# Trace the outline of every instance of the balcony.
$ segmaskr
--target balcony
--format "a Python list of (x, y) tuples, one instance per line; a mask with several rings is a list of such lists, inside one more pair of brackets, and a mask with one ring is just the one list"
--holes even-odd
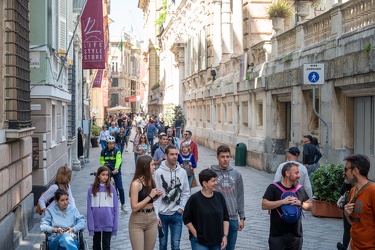
[[(290, 57), (292, 53), (304, 51), (311, 49), (324, 43), (330, 46), (340, 46), (338, 44), (337, 38), (344, 37), (372, 26), (375, 24), (375, 2), (372, 0), (361, 0), (359, 1), (351, 1), (336, 5), (328, 11), (312, 19), (297, 25), (293, 28), (272, 38), (272, 46), (271, 59), (277, 59)], [(264, 63), (264, 57), (261, 60), (257, 59), (254, 66)], [(252, 50), (259, 50), (259, 44), (252, 46)]]

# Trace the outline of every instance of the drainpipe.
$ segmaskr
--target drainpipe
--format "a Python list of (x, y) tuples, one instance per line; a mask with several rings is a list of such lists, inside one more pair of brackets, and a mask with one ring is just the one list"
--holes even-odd
[(313, 94), (313, 111), (322, 122), (325, 125), (326, 129), (326, 134), (325, 149), (325, 153), (326, 163), (328, 163), (328, 147), (329, 129), (328, 124), (326, 122), (316, 110), (315, 107), (315, 101), (316, 94), (315, 85), (312, 86)]

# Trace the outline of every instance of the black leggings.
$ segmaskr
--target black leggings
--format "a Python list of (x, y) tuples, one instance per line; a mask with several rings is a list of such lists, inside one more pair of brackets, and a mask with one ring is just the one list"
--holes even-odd
[(93, 241), (93, 250), (110, 250), (110, 244), (111, 240), (112, 232), (94, 232)]
[(347, 249), (351, 238), (350, 233), (351, 228), (351, 224), (348, 221), (344, 213), (343, 218), (344, 231), (343, 236), (343, 245), (344, 249)]

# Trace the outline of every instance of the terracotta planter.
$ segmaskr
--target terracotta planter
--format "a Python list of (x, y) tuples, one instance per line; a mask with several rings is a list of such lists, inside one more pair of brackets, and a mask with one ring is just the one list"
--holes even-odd
[(332, 202), (333, 203), (328, 203), (325, 201), (316, 200), (314, 199), (313, 201), (312, 214), (317, 217), (321, 217), (338, 218), (342, 218), (343, 216), (343, 210), (342, 210), (337, 207), (336, 203)]

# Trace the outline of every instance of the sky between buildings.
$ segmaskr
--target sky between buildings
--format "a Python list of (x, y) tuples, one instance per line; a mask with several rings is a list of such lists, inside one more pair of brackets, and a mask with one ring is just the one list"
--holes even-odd
[(123, 30), (128, 33), (131, 33), (137, 37), (137, 39), (142, 40), (143, 38), (143, 14), (142, 10), (138, 8), (138, 0), (111, 0), (111, 11), (109, 17), (114, 21), (110, 26), (110, 36), (115, 38), (120, 37), (122, 29)]

